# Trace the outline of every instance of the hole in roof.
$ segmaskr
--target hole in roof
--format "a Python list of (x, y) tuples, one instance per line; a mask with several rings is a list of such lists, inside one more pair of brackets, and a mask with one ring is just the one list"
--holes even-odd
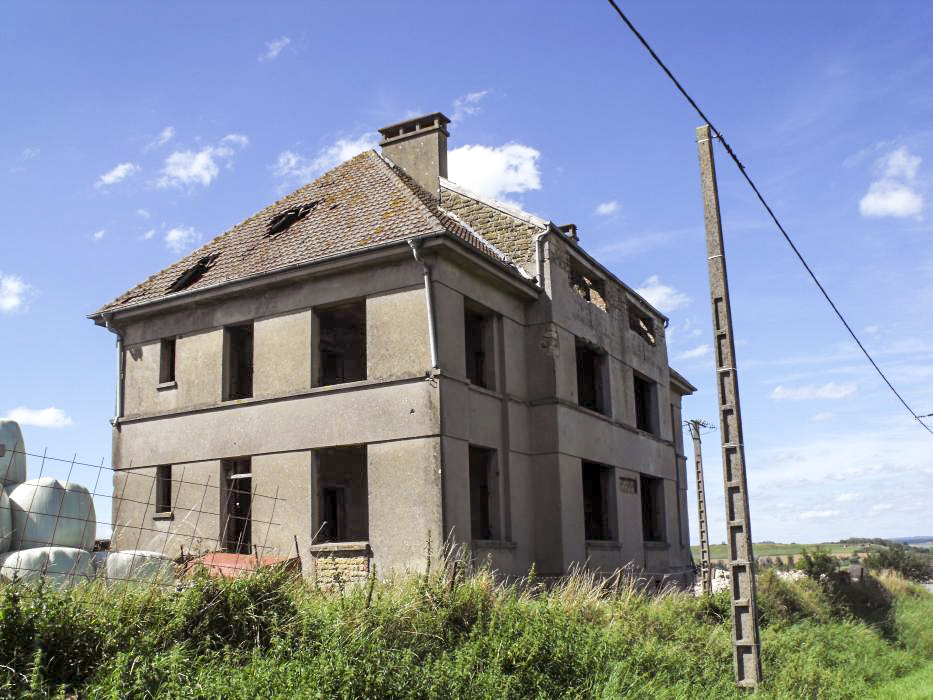
[(273, 236), (287, 229), (296, 222), (308, 215), (318, 205), (317, 200), (311, 202), (290, 208), (272, 217), (268, 224), (266, 235)]
[(171, 294), (187, 288), (194, 284), (204, 276), (213, 266), (220, 254), (218, 253), (213, 253), (199, 259), (195, 264), (180, 275), (169, 287), (166, 293)]

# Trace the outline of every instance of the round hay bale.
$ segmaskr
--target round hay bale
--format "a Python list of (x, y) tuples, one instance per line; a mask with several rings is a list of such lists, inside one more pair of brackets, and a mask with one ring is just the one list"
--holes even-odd
[(29, 583), (37, 582), (43, 578), (48, 583), (57, 587), (66, 587), (94, 578), (90, 552), (75, 548), (51, 546), (25, 549), (0, 555), (0, 579)]
[(92, 497), (86, 488), (73, 482), (65, 482), (52, 478), (44, 477), (25, 482), (15, 487), (9, 495), (13, 530), (10, 550), (16, 550), (43, 547), (71, 547), (84, 550), (93, 550), (96, 528), (96, 516)]
[(5, 489), (0, 488), (0, 554), (9, 551), (12, 538), (12, 516), (9, 498)]
[(127, 582), (151, 583), (163, 585), (172, 585), (175, 581), (176, 568), (173, 560), (169, 557), (157, 552), (138, 550), (110, 552), (106, 559), (105, 568), (105, 574), (108, 584)]
[(0, 420), (0, 487), (17, 485), (25, 481), (27, 476), (25, 448), (22, 433), (18, 424), (14, 421)]

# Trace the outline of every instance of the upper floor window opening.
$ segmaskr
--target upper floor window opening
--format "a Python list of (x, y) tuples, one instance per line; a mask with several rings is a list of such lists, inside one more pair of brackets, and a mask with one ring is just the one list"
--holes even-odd
[(253, 394), (253, 323), (232, 326), (224, 328), (224, 383), (223, 400), (251, 398)]
[(160, 347), (159, 383), (163, 384), (176, 381), (176, 339), (172, 337), (161, 339)]
[(466, 301), (464, 311), (465, 361), (467, 379), (474, 385), (486, 388), (494, 388), (495, 383), (494, 338), (495, 317), (493, 313), (474, 303)]
[(608, 307), (606, 300), (605, 283), (575, 260), (571, 258), (569, 277), (570, 286), (581, 298), (603, 311), (607, 311)]
[(655, 383), (637, 373), (633, 373), (633, 387), (635, 410), (635, 416), (636, 428), (657, 435), (658, 431), (657, 421), (657, 392)]
[(323, 386), (365, 380), (367, 376), (366, 331), (366, 312), (365, 299), (318, 310), (316, 311), (319, 338), (318, 375), (318, 385)]
[(652, 318), (638, 309), (634, 304), (629, 303), (628, 307), (629, 327), (647, 342), (651, 345), (657, 344), (657, 338), (655, 328), (655, 324)]
[(606, 355), (581, 339), (577, 337), (575, 348), (576, 358), (578, 402), (580, 406), (609, 415), (609, 400)]

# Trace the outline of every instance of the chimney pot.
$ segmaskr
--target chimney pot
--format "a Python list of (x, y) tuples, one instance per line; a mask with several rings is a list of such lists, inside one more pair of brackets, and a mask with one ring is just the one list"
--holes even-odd
[(380, 144), (384, 155), (407, 174), (435, 198), (439, 197), (439, 177), (447, 178), (447, 139), (449, 135), (446, 126), (451, 120), (439, 111), (381, 128), (379, 132), (383, 137)]

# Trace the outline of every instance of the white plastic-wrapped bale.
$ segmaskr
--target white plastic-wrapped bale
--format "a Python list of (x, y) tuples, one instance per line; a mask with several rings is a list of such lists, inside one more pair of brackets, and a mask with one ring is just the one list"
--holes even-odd
[(13, 551), (0, 555), (0, 579), (21, 582), (35, 582), (44, 577), (47, 583), (60, 587), (66, 587), (94, 578), (90, 552), (70, 547), (39, 547)]
[(9, 498), (5, 489), (0, 488), (0, 554), (9, 550), (12, 537), (12, 519)]
[(0, 486), (12, 486), (24, 482), (27, 475), (25, 448), (22, 433), (17, 422), (6, 420), (0, 420)]
[(65, 482), (52, 478), (44, 477), (27, 481), (15, 487), (9, 494), (13, 531), (10, 549), (15, 550), (49, 546), (62, 547), (72, 547), (90, 551), (94, 544), (96, 528), (96, 516), (92, 497), (86, 488), (73, 482)]
[(91, 554), (91, 563), (96, 575), (99, 577), (104, 577), (106, 572), (106, 562), (110, 552), (108, 551), (93, 551)]
[(172, 585), (175, 581), (175, 574), (176, 568), (173, 560), (167, 556), (157, 552), (138, 550), (109, 552), (106, 559), (105, 570), (108, 584), (127, 582), (153, 583), (163, 585)]

